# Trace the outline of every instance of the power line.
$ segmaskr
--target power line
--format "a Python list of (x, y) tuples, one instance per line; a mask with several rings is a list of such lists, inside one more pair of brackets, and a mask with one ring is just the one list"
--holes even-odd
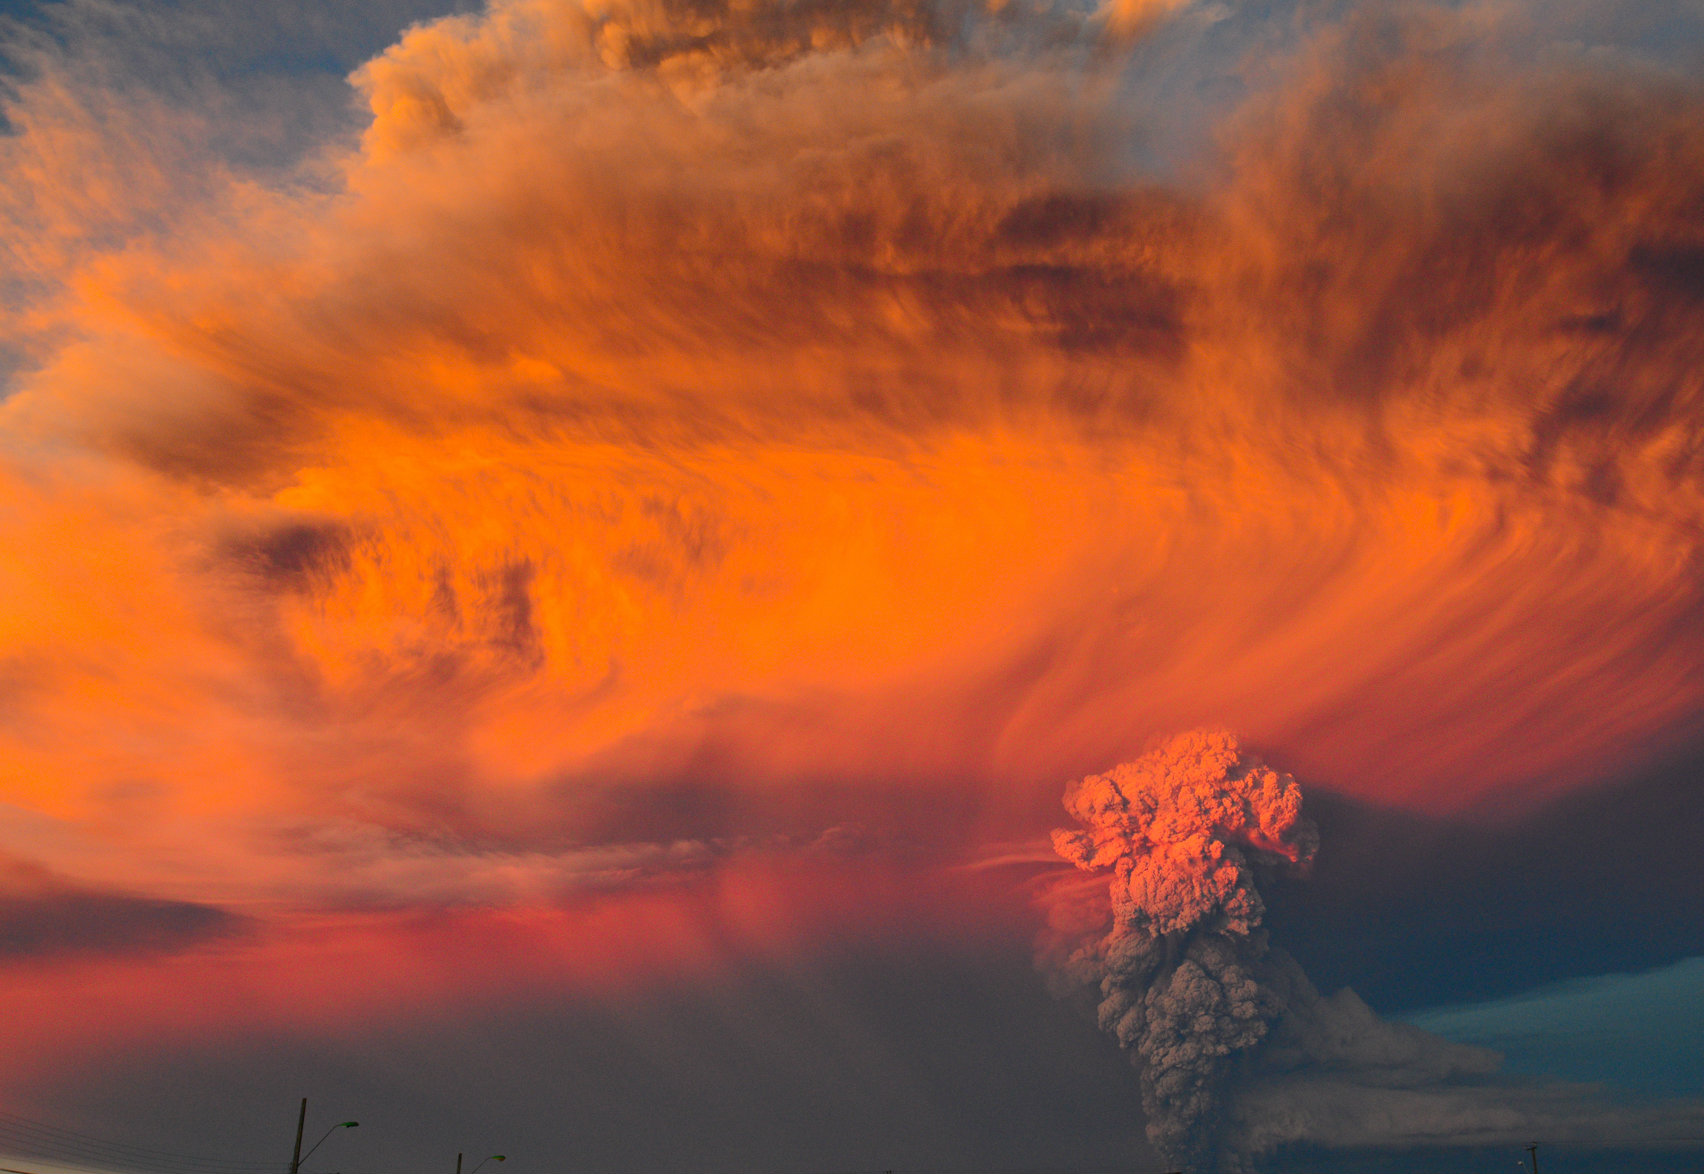
[(67, 1142), (190, 1164), (205, 1164), (247, 1169), (272, 1170), (281, 1164), (276, 1162), (249, 1162), (197, 1157), (128, 1143), (114, 1142), (0, 1111), (0, 1129), (10, 1129), (33, 1134), (49, 1139), (61, 1139)]
[(271, 1174), (282, 1169), (279, 1165), (264, 1166), (156, 1152), (140, 1152), (124, 1147), (43, 1134), (31, 1130), (0, 1126), (0, 1144), (14, 1151), (46, 1158), (93, 1162), (120, 1168), (171, 1174)]
[(275, 1162), (251, 1162), (193, 1156), (120, 1142), (114, 1142), (9, 1114), (0, 1112), (0, 1132), (48, 1144), (69, 1146), (168, 1162), (177, 1165), (204, 1166), (235, 1170), (273, 1171), (282, 1164)]
[(170, 1161), (83, 1146), (48, 1144), (28, 1139), (7, 1138), (0, 1134), (0, 1147), (35, 1158), (65, 1164), (96, 1167), (139, 1174), (281, 1174), (283, 1166), (272, 1166), (264, 1169), (223, 1167), (204, 1164), (178, 1164)]
[(141, 1146), (107, 1140), (0, 1111), (0, 1147), (11, 1147), (22, 1154), (52, 1160), (101, 1165), (148, 1174), (284, 1174), (284, 1163), (273, 1162), (265, 1163), (187, 1155)]

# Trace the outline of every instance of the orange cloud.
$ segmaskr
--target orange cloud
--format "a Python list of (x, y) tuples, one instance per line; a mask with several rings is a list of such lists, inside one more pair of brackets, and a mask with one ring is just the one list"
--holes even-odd
[[(1352, 19), (1261, 74), (1193, 184), (1140, 172), (1129, 145), (1142, 116), (1118, 100), (1121, 57), (1090, 18), (989, 10), (956, 21), (926, 6), (576, 5), (504, 0), (484, 14), (418, 26), (354, 76), (373, 113), (358, 146), (328, 150), (297, 185), (232, 180), (168, 227), (54, 255), (27, 329), (32, 359), (0, 410), (6, 565), (0, 843), (87, 881), (239, 906), (371, 900), (532, 900), (610, 845), (642, 854), (773, 818), (798, 836), (855, 818), (903, 827), (908, 799), (951, 803), (963, 841), (1035, 830), (1061, 781), (1133, 756), (1156, 731), (1221, 723), (1330, 787), (1435, 812), (1523, 803), (1596, 781), (1690, 732), (1699, 709), (1699, 180), (1704, 151), (1694, 83), (1586, 59), (1525, 62), (1484, 13)], [(11, 200), (83, 218), (63, 168), (11, 175)], [(57, 158), (45, 112), (14, 147)], [(531, 863), (493, 880), (488, 845)]]

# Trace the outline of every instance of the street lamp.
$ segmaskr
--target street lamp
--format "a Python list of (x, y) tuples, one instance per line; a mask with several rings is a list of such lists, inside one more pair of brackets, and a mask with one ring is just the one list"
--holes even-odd
[(318, 1147), (338, 1129), (358, 1127), (359, 1121), (348, 1121), (331, 1126), (318, 1142), (303, 1155), (301, 1160), (305, 1162)]
[[(472, 1174), (476, 1174), (483, 1165), (491, 1161), (503, 1162), (506, 1161), (506, 1155), (497, 1154), (491, 1155), (481, 1160), (473, 1169)], [(463, 1154), (458, 1153), (457, 1157), (456, 1174), (461, 1174), (462, 1168)]]
[(304, 1154), (301, 1149), (307, 1102), (306, 1098), (302, 1098), (294, 1150), (289, 1174), (299, 1174), (301, 1164), (330, 1137), (332, 1133), (339, 1129), (354, 1128), (360, 1124), (356, 1121), (350, 1121), (339, 1123), (330, 1127), (322, 1137)]

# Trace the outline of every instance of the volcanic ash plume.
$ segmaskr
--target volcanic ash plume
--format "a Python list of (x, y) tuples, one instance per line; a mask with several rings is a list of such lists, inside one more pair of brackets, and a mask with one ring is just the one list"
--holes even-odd
[(1678, 1130), (1674, 1122), (1704, 1121), (1697, 1102), (1636, 1106), (1605, 1100), (1596, 1088), (1502, 1078), (1498, 1052), (1451, 1042), (1407, 1024), (1382, 1020), (1349, 988), (1322, 998), (1293, 957), (1268, 945), (1255, 873), (1263, 867), (1306, 869), (1318, 848), (1317, 828), (1303, 816), (1297, 782), (1241, 752), (1233, 735), (1201, 730), (1175, 737), (1139, 759), (1070, 786), (1064, 806), (1084, 827), (1053, 833), (1057, 853), (1093, 875), (1054, 887), (1040, 960), (1059, 996), (1089, 996), (1101, 1027), (1129, 1051), (1139, 1072), (1148, 1136), (1167, 1164), (1193, 1170), (1244, 1170), (1262, 1156), (1287, 1147), (1403, 1149), (1413, 1147), (1514, 1145), (1533, 1135), (1588, 1146)]
[(1261, 1041), (1285, 1005), (1266, 973), (1266, 936), (1257, 930), (1265, 908), (1252, 879), (1255, 865), (1307, 866), (1318, 847), (1317, 829), (1301, 815), (1301, 794), (1295, 780), (1240, 752), (1235, 737), (1219, 731), (1179, 735), (1138, 760), (1071, 785), (1064, 806), (1085, 828), (1053, 832), (1055, 850), (1087, 872), (1111, 868), (1111, 929), (1105, 936), (1072, 949), (1067, 917), (1055, 918), (1046, 952), (1064, 985), (1099, 989), (1098, 1022), (1132, 1053), (1139, 1070), (1149, 1138), (1168, 1160), (1196, 1168), (1216, 1163), (1215, 1126), (1230, 1066), (1237, 1054)]

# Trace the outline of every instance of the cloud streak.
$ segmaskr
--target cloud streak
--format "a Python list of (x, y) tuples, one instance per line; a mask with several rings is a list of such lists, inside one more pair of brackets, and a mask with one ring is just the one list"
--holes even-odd
[(248, 928), (242, 920), (214, 907), (81, 889), (42, 870), (0, 857), (0, 960), (36, 959), (63, 954), (148, 954), (178, 950), (240, 934)]

